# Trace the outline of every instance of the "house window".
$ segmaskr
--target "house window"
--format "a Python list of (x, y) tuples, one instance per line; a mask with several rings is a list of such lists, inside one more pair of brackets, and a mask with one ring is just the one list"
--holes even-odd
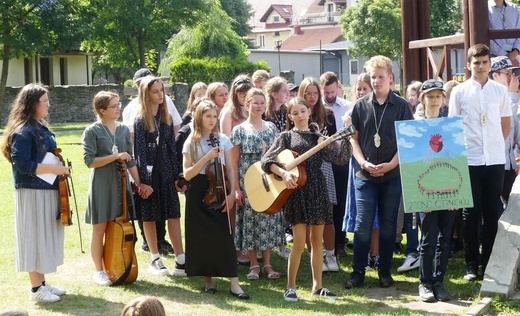
[(350, 73), (351, 75), (355, 75), (359, 74), (358, 61), (359, 60), (350, 60)]
[(331, 3), (327, 5), (327, 12), (328, 22), (334, 22), (334, 4)]
[(41, 83), (45, 85), (51, 85), (51, 62), (49, 58), (45, 58), (43, 57), (41, 58), (40, 59), (40, 71)]
[(280, 21), (279, 16), (273, 16), (273, 23), (279, 23)]
[(67, 85), (68, 83), (68, 78), (67, 73), (68, 75), (67, 66), (67, 59), (65, 58), (60, 58), (60, 85)]
[(274, 37), (279, 37), (280, 36), (280, 32), (279, 31), (275, 31), (274, 33)]
[(33, 82), (32, 77), (32, 64), (30, 59), (25, 58), (24, 61), (24, 78), (25, 84), (29, 84), (29, 83)]
[(265, 47), (265, 37), (264, 35), (260, 35), (259, 37), (258, 46), (261, 47)]

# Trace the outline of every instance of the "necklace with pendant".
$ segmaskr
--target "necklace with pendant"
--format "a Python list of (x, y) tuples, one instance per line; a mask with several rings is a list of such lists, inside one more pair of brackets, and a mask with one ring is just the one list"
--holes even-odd
[(157, 121), (154, 116), (154, 123), (155, 129), (157, 132), (156, 142), (157, 146), (159, 146), (160, 130), (160, 125), (161, 115), (159, 114), (158, 118), (159, 124)]
[(380, 132), (379, 131), (382, 121), (384, 115), (387, 107), (388, 106), (388, 102), (385, 102), (385, 106), (383, 110), (382, 114), (380, 118), (379, 123), (377, 123), (377, 118), (376, 114), (375, 107), (373, 107), (374, 117), (375, 126), (376, 132), (374, 136), (374, 144), (376, 148), (379, 148), (381, 144), (381, 138), (378, 132)]
[[(115, 137), (115, 130), (114, 133), (113, 140), (111, 134), (106, 126), (102, 124), (104, 130), (107, 135), (112, 143), (112, 154), (117, 154), (118, 152), (118, 148), (116, 144)], [(117, 126), (116, 127), (117, 129)]]

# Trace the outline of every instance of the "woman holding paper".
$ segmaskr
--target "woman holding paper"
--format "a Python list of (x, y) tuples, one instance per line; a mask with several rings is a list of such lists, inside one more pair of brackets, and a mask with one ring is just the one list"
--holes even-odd
[(38, 84), (28, 84), (21, 89), (13, 104), (0, 146), (3, 154), (12, 165), (15, 191), (15, 226), (16, 268), (18, 272), (28, 272), (31, 284), (30, 300), (41, 302), (57, 302), (66, 291), (46, 283), (45, 275), (56, 271), (58, 266), (63, 264), (64, 252), (64, 228), (60, 219), (56, 218), (59, 211), (58, 181), (56, 176), (52, 183), (45, 182), (40, 176), (44, 174), (69, 175), (69, 168), (61, 165), (42, 163), (43, 159), (47, 155), (46, 161), (50, 160), (56, 148), (54, 133), (50, 131), (45, 120), (50, 106), (49, 99), (46, 89)]

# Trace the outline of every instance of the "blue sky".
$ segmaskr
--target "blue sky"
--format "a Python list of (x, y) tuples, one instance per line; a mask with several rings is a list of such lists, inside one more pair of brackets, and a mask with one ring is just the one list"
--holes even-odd
[[(464, 140), (462, 118), (459, 116), (433, 119), (399, 121), (395, 122), (400, 162), (403, 163), (443, 157), (454, 157), (466, 154)], [(440, 152), (436, 153), (432, 150), (429, 144), (430, 137), (435, 134), (440, 134), (443, 138), (443, 148)]]

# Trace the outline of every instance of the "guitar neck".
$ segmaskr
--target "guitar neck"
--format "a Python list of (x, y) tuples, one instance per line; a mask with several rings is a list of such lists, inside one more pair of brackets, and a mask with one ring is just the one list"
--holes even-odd
[(286, 170), (291, 170), (304, 161), (331, 143), (335, 141), (334, 137), (329, 137), (320, 143), (303, 154), (299, 156), (292, 161), (286, 164)]

